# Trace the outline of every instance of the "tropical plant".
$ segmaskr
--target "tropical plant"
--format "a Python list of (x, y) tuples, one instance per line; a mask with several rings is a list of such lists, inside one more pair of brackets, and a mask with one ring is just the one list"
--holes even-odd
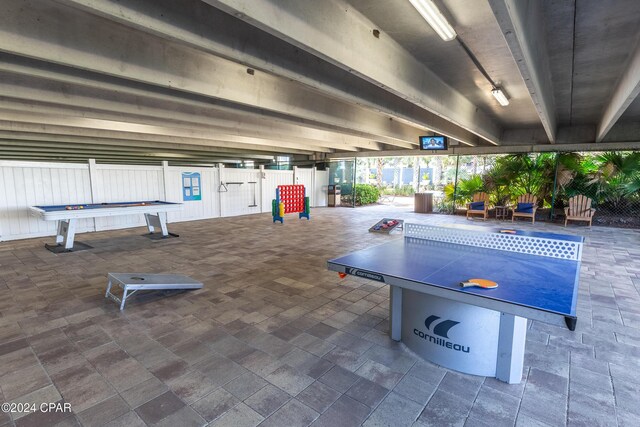
[(502, 168), (505, 177), (509, 182), (509, 192), (512, 199), (522, 194), (531, 194), (537, 196), (540, 201), (547, 201), (550, 197), (552, 193), (554, 177), (555, 163), (555, 155), (551, 153), (542, 153), (537, 155), (527, 154), (518, 154), (510, 155), (497, 159), (496, 166)]
[(504, 206), (509, 203), (510, 195), (510, 177), (503, 164), (496, 164), (493, 168), (487, 171), (483, 177), (484, 187), (486, 191), (490, 194), (490, 201), (496, 206)]
[(459, 179), (457, 186), (457, 188), (452, 184), (447, 184), (444, 188), (445, 200), (451, 202), (455, 200), (457, 206), (462, 206), (472, 201), (473, 194), (484, 191), (484, 184), (481, 175), (474, 175), (467, 179)]
[(598, 168), (589, 168), (586, 172), (586, 184), (590, 191), (595, 197), (599, 204), (609, 205), (613, 209), (619, 209), (624, 207), (630, 200), (638, 197), (638, 191), (640, 180), (640, 152), (625, 153), (621, 152), (605, 152), (594, 157), (592, 165)]

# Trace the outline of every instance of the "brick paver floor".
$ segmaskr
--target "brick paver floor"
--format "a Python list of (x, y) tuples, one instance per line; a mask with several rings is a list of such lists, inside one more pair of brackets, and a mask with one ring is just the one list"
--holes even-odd
[[(538, 322), (529, 323), (523, 383), (511, 386), (493, 379), (457, 373), (420, 360), (388, 337), (388, 290), (384, 285), (352, 277), (341, 280), (326, 268), (326, 259), (400, 237), (368, 233), (367, 228), (385, 215), (431, 224), (464, 223), (464, 217), (413, 214), (408, 207), (377, 206), (369, 208), (313, 209), (311, 222), (288, 216), (283, 225), (273, 224), (268, 214), (171, 224), (181, 238), (155, 242), (129, 230), (84, 234), (77, 239), (93, 246), (93, 250), (57, 255), (45, 250), (43, 244), (51, 238), (0, 243), (0, 401), (18, 403), (69, 402), (73, 412), (0, 413), (0, 426), (145, 426), (348, 426), (459, 425), (482, 426), (640, 425), (640, 231), (593, 227), (517, 223), (518, 228), (583, 234), (586, 238), (582, 267), (576, 332)], [(103, 296), (108, 272), (178, 272), (205, 282), (202, 290), (173, 295), (149, 294), (131, 299), (123, 313)]]

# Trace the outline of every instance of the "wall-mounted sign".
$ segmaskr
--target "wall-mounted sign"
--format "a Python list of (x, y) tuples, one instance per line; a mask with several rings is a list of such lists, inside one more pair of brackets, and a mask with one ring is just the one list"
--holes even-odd
[(183, 200), (186, 201), (197, 201), (201, 200), (201, 182), (200, 173), (194, 172), (182, 172), (182, 178)]

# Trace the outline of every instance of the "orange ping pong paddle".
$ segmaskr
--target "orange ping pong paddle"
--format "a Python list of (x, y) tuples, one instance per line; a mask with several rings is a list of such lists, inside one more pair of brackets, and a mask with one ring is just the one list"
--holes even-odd
[(474, 278), (463, 282), (460, 282), (460, 286), (464, 288), (467, 287), (478, 287), (485, 288), (489, 289), (498, 287), (498, 284), (496, 282), (485, 279), (480, 279)]

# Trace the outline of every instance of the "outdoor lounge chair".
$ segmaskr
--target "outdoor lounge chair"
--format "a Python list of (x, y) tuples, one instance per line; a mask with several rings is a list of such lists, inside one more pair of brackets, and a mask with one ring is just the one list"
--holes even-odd
[[(533, 225), (535, 222), (535, 216), (537, 208), (537, 197), (533, 195), (529, 194), (525, 194), (518, 197), (517, 202), (515, 206), (511, 207), (512, 215), (512, 223), (516, 217), (530, 218)], [(522, 205), (531, 205), (531, 207), (526, 207)]]
[(470, 217), (470, 215), (482, 215), (484, 220), (486, 220), (488, 215), (489, 196), (484, 192), (482, 192), (473, 194), (473, 201), (467, 205), (467, 211), (466, 215), (468, 220)]
[(565, 226), (566, 228), (568, 220), (588, 222), (590, 228), (592, 224), (592, 219), (597, 209), (592, 208), (592, 199), (589, 198), (583, 195), (577, 195), (569, 199), (569, 206), (564, 208), (565, 214)]

